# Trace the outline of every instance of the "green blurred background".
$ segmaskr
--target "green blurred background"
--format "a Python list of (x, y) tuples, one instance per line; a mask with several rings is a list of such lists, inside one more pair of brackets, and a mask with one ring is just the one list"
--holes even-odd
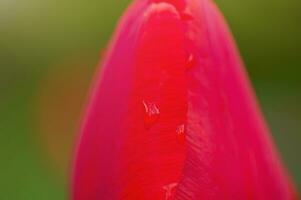
[[(0, 0), (0, 160), (0, 200), (40, 200), (67, 199), (72, 149), (82, 107), (92, 75), (119, 17), (129, 1), (125, 0), (92, 0), (88, 1), (70, 0)], [(300, 192), (301, 186), (301, 132), (301, 110), (300, 106), (301, 98), (301, 58), (301, 0), (238, 0), (226, 1), (218, 0), (217, 2), (228, 20), (237, 41), (258, 95), (261, 104), (283, 158), (297, 184)]]

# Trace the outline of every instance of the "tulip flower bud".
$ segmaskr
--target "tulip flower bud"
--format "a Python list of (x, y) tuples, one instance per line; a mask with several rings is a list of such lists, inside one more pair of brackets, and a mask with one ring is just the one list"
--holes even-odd
[(72, 199), (77, 200), (219, 200), (225, 199), (240, 200), (291, 200), (295, 198), (292, 185), (276, 151), (252, 90), (245, 70), (231, 35), (223, 18), (213, 2), (209, 0), (135, 0), (121, 20), (110, 46), (108, 54), (103, 64), (101, 73), (97, 75), (97, 82), (93, 90), (83, 125), (75, 163)]

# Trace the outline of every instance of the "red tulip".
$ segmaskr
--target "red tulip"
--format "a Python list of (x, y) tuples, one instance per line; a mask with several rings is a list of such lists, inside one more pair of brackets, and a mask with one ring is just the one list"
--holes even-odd
[(230, 33), (222, 17), (212, 1), (208, 0), (136, 0), (128, 10), (119, 25), (101, 72), (97, 77), (98, 82), (95, 86), (83, 126), (75, 164), (72, 199), (77, 200), (218, 200), (224, 199), (239, 200), (295, 200), (293, 187), (275, 149), (255, 98), (244, 68)]

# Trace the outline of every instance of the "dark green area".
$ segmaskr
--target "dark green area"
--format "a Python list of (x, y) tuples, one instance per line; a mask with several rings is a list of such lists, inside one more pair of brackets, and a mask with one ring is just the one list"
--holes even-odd
[[(34, 130), (30, 120), (32, 101), (39, 83), (38, 81), (48, 70), (65, 57), (82, 53), (94, 55), (94, 64), (99, 60), (99, 52), (105, 48), (119, 16), (125, 8), (128, 1), (122, 0), (96, 0), (88, 1), (68, 0), (58, 1), (46, 0), (42, 1), (32, 0), (23, 1), (19, 0), (1, 0), (0, 5), (0, 130), (0, 199), (11, 200), (41, 200), (66, 199), (67, 193), (66, 181), (62, 181), (54, 178), (53, 174), (41, 158), (42, 154), (32, 137)], [(299, 154), (301, 150), (301, 110), (300, 106), (301, 98), (301, 54), (301, 11), (301, 0), (282, 1), (278, 0), (238, 0), (228, 1), (216, 0), (228, 20), (237, 41), (260, 100), (264, 112), (271, 127), (275, 140), (286, 163), (300, 189), (301, 183), (301, 162)]]

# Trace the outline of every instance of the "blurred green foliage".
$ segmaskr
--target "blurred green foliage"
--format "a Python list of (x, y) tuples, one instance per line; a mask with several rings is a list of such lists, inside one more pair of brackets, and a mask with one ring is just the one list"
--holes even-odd
[[(46, 0), (41, 1), (35, 0), (0, 0), (0, 150), (0, 199), (15, 200), (38, 200), (67, 199), (68, 183), (67, 178), (58, 178), (55, 171), (51, 170), (35, 136), (35, 130), (32, 119), (32, 108), (37, 89), (40, 84), (39, 80), (66, 57), (83, 53), (91, 55), (92, 59), (89, 68), (94, 69), (98, 62), (100, 53), (107, 43), (119, 17), (129, 1), (123, 0), (93, 0), (89, 1), (67, 0), (60, 1)], [(300, 57), (301, 51), (301, 0), (282, 1), (278, 0), (238, 0), (228, 1), (216, 0), (228, 20), (237, 41), (260, 100), (262, 106), (284, 160), (300, 188), (301, 184), (301, 162), (299, 154), (301, 150), (301, 110), (300, 106), (301, 98), (301, 61)]]

